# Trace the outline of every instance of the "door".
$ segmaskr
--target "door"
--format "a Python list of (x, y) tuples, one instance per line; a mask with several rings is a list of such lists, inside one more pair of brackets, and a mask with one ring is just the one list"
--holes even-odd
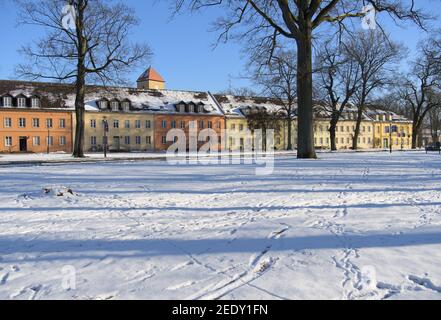
[(19, 140), (19, 144), (20, 152), (27, 152), (27, 137), (20, 137)]
[(120, 137), (118, 136), (114, 136), (113, 139), (113, 149), (117, 151), (121, 150), (120, 149)]
[(384, 147), (385, 149), (389, 148), (389, 141), (386, 137), (383, 142)]

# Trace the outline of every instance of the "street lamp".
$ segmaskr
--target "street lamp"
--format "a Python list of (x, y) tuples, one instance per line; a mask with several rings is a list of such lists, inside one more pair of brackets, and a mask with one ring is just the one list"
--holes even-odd
[(390, 152), (392, 155), (393, 149), (393, 143), (392, 138), (393, 140), (392, 131), (392, 116), (390, 119), (389, 128), (390, 140), (389, 138), (390, 142)]

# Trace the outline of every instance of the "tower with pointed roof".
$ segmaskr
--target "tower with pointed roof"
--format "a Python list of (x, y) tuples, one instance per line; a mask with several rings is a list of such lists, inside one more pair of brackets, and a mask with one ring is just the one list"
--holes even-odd
[(153, 68), (151, 66), (138, 78), (137, 82), (137, 85), (138, 89), (155, 90), (161, 90), (165, 89), (165, 81), (161, 75)]

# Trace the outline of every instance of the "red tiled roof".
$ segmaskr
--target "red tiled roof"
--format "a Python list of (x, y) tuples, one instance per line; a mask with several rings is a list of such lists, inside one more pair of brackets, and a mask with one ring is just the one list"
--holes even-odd
[(150, 67), (138, 78), (138, 82), (142, 81), (146, 81), (148, 80), (160, 82), (165, 82), (165, 81), (162, 77), (156, 70), (151, 67)]

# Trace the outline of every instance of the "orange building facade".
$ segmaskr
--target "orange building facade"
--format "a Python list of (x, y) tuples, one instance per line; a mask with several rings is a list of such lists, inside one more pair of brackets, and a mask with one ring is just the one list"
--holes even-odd
[[(190, 130), (192, 129), (196, 131), (198, 138), (201, 131), (207, 129), (211, 129), (215, 131), (217, 136), (217, 142), (212, 142), (214, 145), (213, 150), (223, 150), (223, 137), (225, 126), (225, 116), (201, 115), (192, 114), (188, 115), (172, 114), (162, 114), (160, 115), (155, 115), (155, 139), (154, 139), (156, 151), (167, 151), (170, 146), (175, 142), (173, 141), (167, 141), (167, 135), (171, 129), (180, 129), (185, 132), (187, 148), (189, 148), (190, 138)], [(202, 146), (207, 143), (208, 139), (203, 141), (198, 141), (198, 149)]]
[(8, 109), (0, 108), (0, 153), (14, 153), (25, 152), (34, 153), (57, 152), (72, 152), (72, 112), (67, 111), (20, 109)]

